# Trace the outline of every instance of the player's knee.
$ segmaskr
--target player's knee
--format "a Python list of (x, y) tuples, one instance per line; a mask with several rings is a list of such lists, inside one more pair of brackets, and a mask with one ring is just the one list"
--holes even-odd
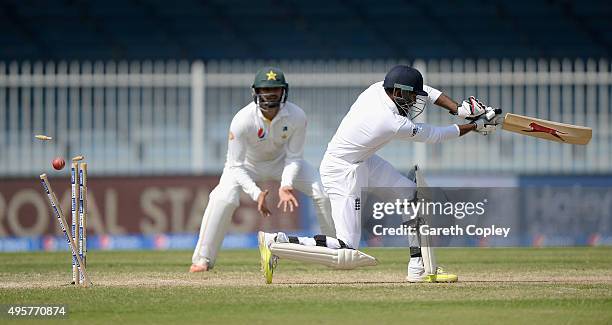
[(209, 194), (209, 202), (216, 201), (221, 201), (226, 202), (232, 205), (239, 206), (239, 192), (234, 189), (223, 189), (218, 186)]
[(329, 200), (329, 198), (322, 185), (321, 182), (315, 182), (312, 187), (312, 198), (318, 200)]

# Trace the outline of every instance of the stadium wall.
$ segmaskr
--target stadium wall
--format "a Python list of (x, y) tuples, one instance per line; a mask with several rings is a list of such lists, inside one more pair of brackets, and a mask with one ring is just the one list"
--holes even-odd
[[(34, 176), (47, 169), (50, 160), (55, 156), (85, 155), (91, 163), (91, 175), (199, 175), (220, 173), (225, 159), (227, 129), (233, 115), (251, 100), (250, 86), (254, 72), (264, 65), (276, 65), (285, 70), (290, 87), (289, 99), (304, 108), (310, 121), (304, 157), (317, 166), (328, 142), (345, 113), (359, 94), (370, 84), (383, 79), (385, 72), (397, 63), (412, 64), (423, 72), (427, 83), (444, 91), (458, 101), (473, 94), (491, 105), (515, 113), (562, 122), (588, 126), (594, 128), (593, 141), (587, 146), (570, 146), (502, 132), (489, 137), (465, 137), (453, 142), (434, 145), (390, 143), (380, 153), (400, 169), (407, 169), (416, 162), (429, 172), (492, 172), (550, 174), (604, 174), (612, 172), (611, 125), (612, 99), (610, 63), (608, 59), (548, 60), (457, 60), (401, 61), (396, 60), (320, 61), (212, 61), (205, 64), (199, 61), (69, 62), (0, 63), (0, 177)], [(416, 121), (439, 125), (460, 122), (432, 105)], [(49, 143), (34, 142), (32, 135), (38, 133), (52, 134), (56, 139)]]
[[(209, 193), (218, 182), (218, 176), (178, 177), (93, 177), (89, 179), (89, 202), (88, 241), (91, 249), (193, 249)], [(504, 212), (505, 222), (517, 224), (515, 232), (522, 235), (516, 242), (467, 242), (460, 245), (515, 246), (549, 246), (612, 245), (612, 216), (608, 213), (612, 207), (612, 176), (585, 177), (567, 176), (510, 176), (490, 175), (478, 177), (434, 174), (427, 178), (430, 186), (465, 187), (516, 188), (520, 190), (517, 196), (506, 200), (517, 200), (509, 203), (513, 213)], [(34, 177), (0, 181), (0, 251), (65, 250), (66, 246), (38, 182)], [(252, 200), (243, 194), (240, 207), (234, 215), (229, 233), (224, 242), (224, 248), (251, 248), (257, 245), (255, 234), (258, 230), (279, 231), (302, 235), (312, 235), (319, 231), (311, 204), (306, 197), (300, 196), (300, 209), (294, 213), (284, 213), (274, 208), (277, 184), (267, 183), (262, 185), (271, 189), (270, 206), (274, 214), (267, 218), (260, 217)], [(70, 211), (70, 196), (69, 179), (54, 177), (51, 181), (64, 212)]]

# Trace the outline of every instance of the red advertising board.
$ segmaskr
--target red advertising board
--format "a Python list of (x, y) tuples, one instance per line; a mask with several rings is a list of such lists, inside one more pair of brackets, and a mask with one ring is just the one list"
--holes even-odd
[[(209, 194), (218, 182), (219, 176), (165, 176), (161, 177), (88, 177), (88, 203), (89, 209), (87, 226), (90, 234), (108, 234), (112, 235), (129, 234), (191, 233), (198, 232)], [(47, 198), (44, 194), (38, 176), (26, 179), (0, 180), (0, 237), (11, 236), (36, 236), (48, 234), (59, 234), (60, 230), (51, 214)], [(283, 213), (275, 208), (278, 201), (277, 190), (278, 183), (266, 183), (261, 185), (269, 189), (268, 206), (273, 212), (272, 217), (262, 218), (257, 212), (255, 202), (243, 193), (241, 197), (241, 204), (233, 216), (230, 232), (245, 233), (260, 230), (276, 230), (295, 231), (300, 229), (300, 221), (298, 213)], [(70, 182), (68, 178), (50, 178), (51, 184), (60, 202), (66, 218), (70, 219)]]

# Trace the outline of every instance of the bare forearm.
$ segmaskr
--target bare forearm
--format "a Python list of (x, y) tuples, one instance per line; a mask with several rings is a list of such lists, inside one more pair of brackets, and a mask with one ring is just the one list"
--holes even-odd
[(457, 113), (458, 104), (453, 100), (445, 94), (441, 94), (435, 102), (434, 104), (435, 104), (448, 110), (451, 114), (456, 115)]
[(472, 123), (468, 124), (458, 125), (460, 133), (458, 134), (461, 136), (472, 131), (476, 130), (476, 124)]

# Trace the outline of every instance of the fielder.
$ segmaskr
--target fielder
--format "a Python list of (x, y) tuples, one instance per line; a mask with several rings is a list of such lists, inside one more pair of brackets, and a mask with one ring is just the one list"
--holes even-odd
[(239, 111), (234, 117), (230, 126), (226, 163), (218, 186), (211, 192), (201, 225), (198, 241), (192, 258), (191, 273), (211, 270), (216, 262), (217, 254), (231, 221), (232, 216), (239, 203), (239, 191), (242, 190), (258, 203), (258, 210), (263, 217), (271, 214), (265, 202), (269, 191), (258, 188), (256, 182), (270, 180), (280, 181), (278, 208), (282, 206), (284, 211), (293, 211), (298, 205), (294, 192), (294, 188), (312, 198), (322, 232), (332, 237), (335, 235), (329, 199), (324, 191), (317, 171), (303, 159), (303, 152), (307, 122), (304, 111), (293, 103), (287, 101), (288, 85), (281, 70), (267, 66), (256, 73), (252, 87), (253, 101)]
[[(383, 81), (373, 84), (360, 95), (347, 113), (329, 144), (320, 166), (321, 180), (331, 202), (333, 220), (335, 225), (336, 238), (319, 234), (313, 238), (288, 236), (283, 233), (272, 234), (259, 232), (259, 241), (262, 265), (266, 282), (271, 283), (274, 269), (279, 258), (284, 258), (327, 265), (334, 268), (346, 269), (377, 264), (374, 258), (358, 250), (361, 236), (361, 189), (367, 187), (392, 187), (402, 191), (402, 197), (414, 198), (419, 177), (418, 169), (414, 181), (400, 174), (392, 165), (375, 153), (393, 139), (431, 143), (454, 139), (471, 131), (476, 131), (485, 135), (494, 131), (497, 124), (501, 123), (496, 111), (471, 97), (460, 105), (438, 90), (423, 84), (423, 78), (419, 71), (411, 67), (400, 65), (391, 69)], [(446, 273), (435, 265), (435, 259), (427, 238), (418, 238), (416, 245), (411, 244), (407, 282), (457, 282), (457, 275)], [(451, 114), (472, 120), (467, 124), (438, 127), (411, 121), (422, 112), (428, 101), (448, 110)], [(417, 224), (423, 220), (414, 220)]]

